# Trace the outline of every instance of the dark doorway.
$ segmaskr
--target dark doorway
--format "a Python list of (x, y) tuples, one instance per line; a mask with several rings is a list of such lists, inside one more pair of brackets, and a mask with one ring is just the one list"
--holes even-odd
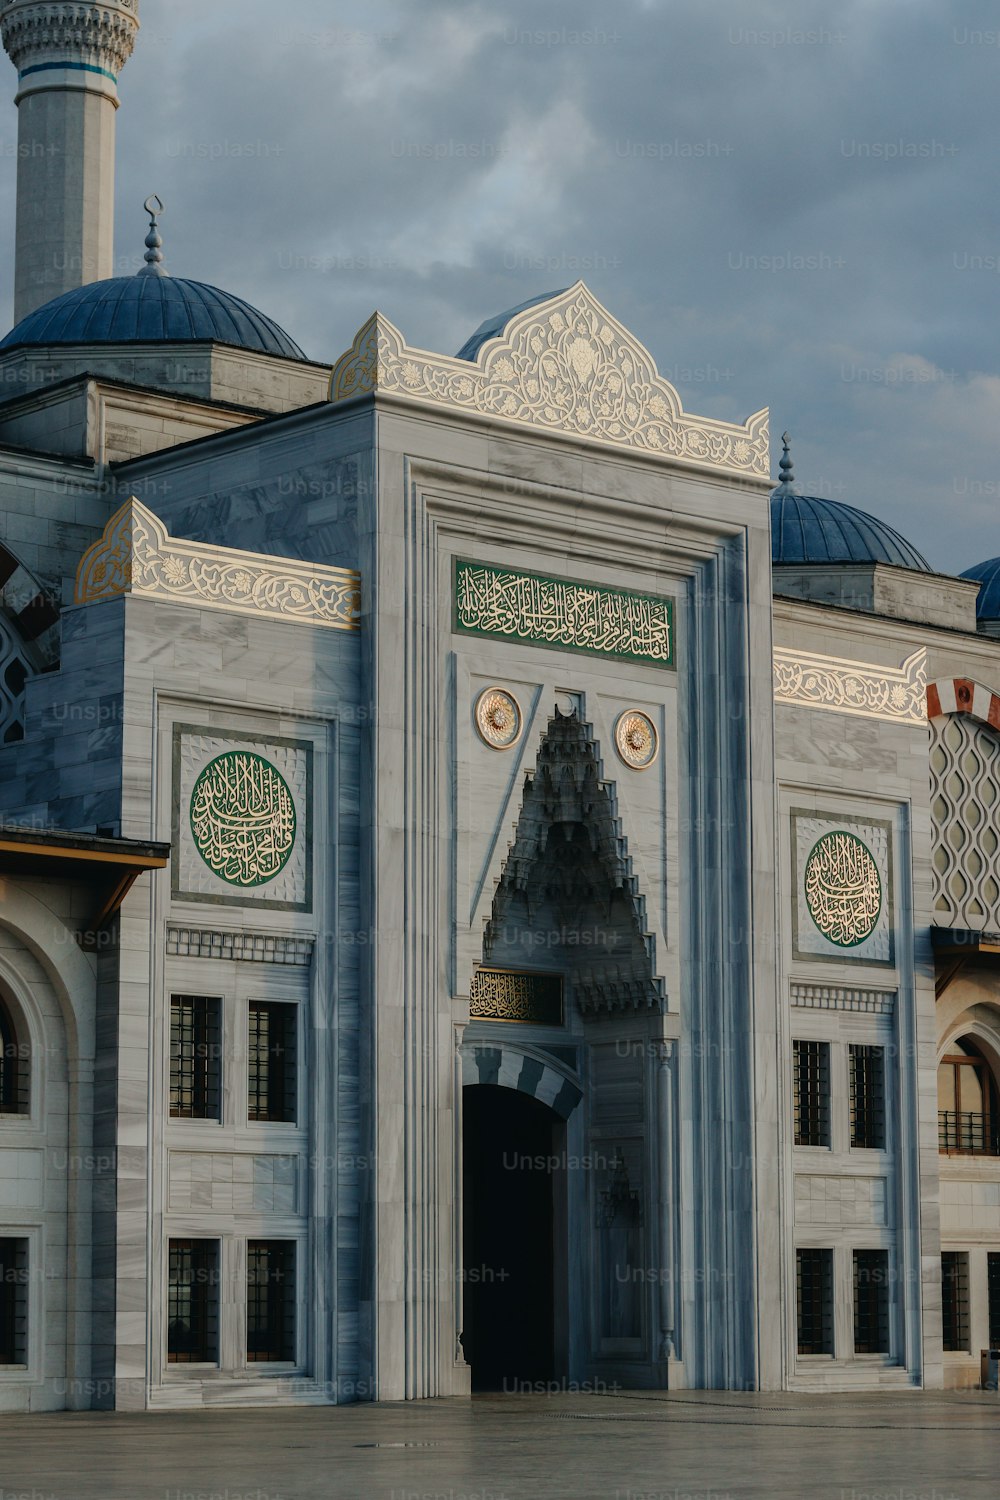
[(556, 1141), (562, 1134), (560, 1122), (550, 1109), (524, 1093), (498, 1086), (467, 1086), (463, 1091), (464, 1127), (464, 1353), (472, 1371), (473, 1390), (517, 1390), (526, 1384), (554, 1379), (554, 1195)]

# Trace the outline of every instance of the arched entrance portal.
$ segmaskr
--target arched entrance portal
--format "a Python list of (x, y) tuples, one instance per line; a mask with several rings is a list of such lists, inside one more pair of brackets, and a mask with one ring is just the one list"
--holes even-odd
[(474, 1084), (463, 1089), (464, 1143), (464, 1287), (463, 1344), (474, 1390), (517, 1391), (529, 1383), (552, 1381), (564, 1363), (559, 1346), (564, 1342), (565, 1244), (564, 1194), (558, 1165), (563, 1155), (564, 1123), (551, 1108), (525, 1093), (505, 1087)]

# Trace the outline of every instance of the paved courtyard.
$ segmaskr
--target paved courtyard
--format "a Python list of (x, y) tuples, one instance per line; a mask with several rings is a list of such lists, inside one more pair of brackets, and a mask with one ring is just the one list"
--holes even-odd
[(522, 1497), (565, 1497), (569, 1500), (740, 1500), (744, 1497), (796, 1500), (806, 1496), (853, 1500), (995, 1500), (1000, 1491), (1000, 1397), (980, 1393), (940, 1396), (910, 1394), (816, 1397), (693, 1393), (594, 1396), (514, 1397), (385, 1406), (120, 1416), (85, 1414), (0, 1418), (0, 1500), (323, 1500), (340, 1496), (394, 1500), (518, 1500)]

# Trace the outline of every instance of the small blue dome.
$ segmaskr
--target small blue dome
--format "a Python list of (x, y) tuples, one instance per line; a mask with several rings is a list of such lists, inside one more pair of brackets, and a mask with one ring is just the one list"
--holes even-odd
[(562, 294), (558, 291), (543, 294), (532, 298), (499, 314), (486, 319), (470, 337), (458, 352), (457, 358), (472, 362), (476, 360), (482, 346), (491, 339), (499, 336), (515, 316), (533, 306)]
[(238, 297), (200, 282), (158, 274), (107, 279), (69, 291), (30, 313), (0, 342), (0, 350), (26, 345), (43, 346), (89, 343), (112, 344), (136, 342), (195, 342), (214, 341), (261, 353), (305, 361), (303, 350), (276, 323)]
[(973, 581), (980, 581), (982, 585), (977, 600), (977, 620), (986, 621), (1000, 620), (1000, 556), (973, 566), (958, 576)]

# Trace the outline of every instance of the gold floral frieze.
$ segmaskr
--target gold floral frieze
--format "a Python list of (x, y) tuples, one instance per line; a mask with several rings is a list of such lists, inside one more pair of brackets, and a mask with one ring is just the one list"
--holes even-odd
[(128, 594), (310, 625), (350, 630), (360, 628), (360, 577), (356, 572), (171, 538), (162, 522), (136, 499), (131, 497), (111, 518), (100, 540), (85, 553), (76, 575), (75, 603), (84, 604)]
[(470, 1018), (503, 1022), (552, 1025), (561, 1025), (563, 1020), (563, 979), (558, 975), (484, 967), (475, 970), (470, 990)]
[(659, 374), (650, 352), (601, 305), (582, 281), (572, 288), (515, 316), (499, 336), (484, 343), (474, 361), (440, 355), (408, 346), (399, 330), (379, 313), (374, 314), (333, 369), (329, 397), (335, 403), (377, 391), (591, 441), (636, 449), (680, 463), (768, 480), (770, 470), (767, 410), (758, 411), (742, 425), (686, 414), (676, 389)]
[(901, 724), (927, 724), (927, 652), (922, 647), (905, 659), (898, 669), (779, 647), (774, 654), (774, 697), (778, 703), (791, 703)]

